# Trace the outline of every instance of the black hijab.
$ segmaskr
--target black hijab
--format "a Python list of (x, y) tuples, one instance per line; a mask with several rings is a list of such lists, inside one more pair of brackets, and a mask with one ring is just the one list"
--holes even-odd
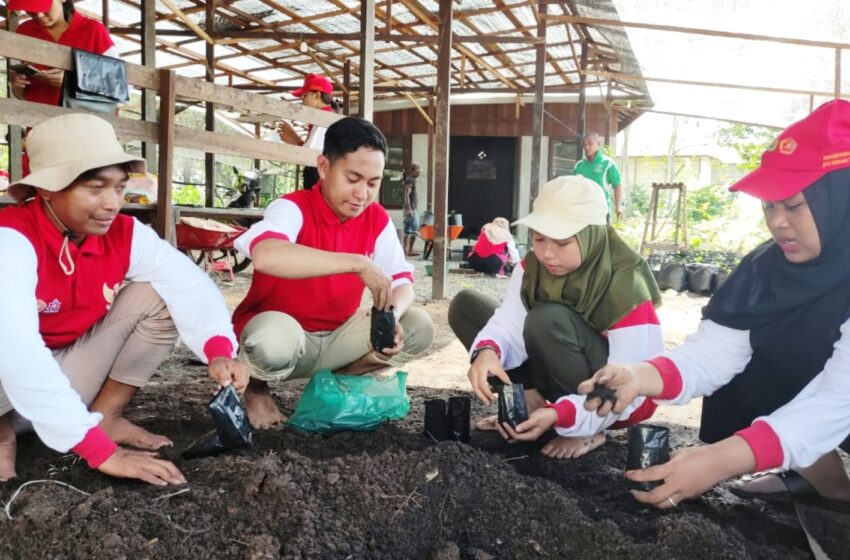
[(816, 225), (821, 243), (821, 255), (808, 262), (795, 264), (788, 261), (773, 240), (763, 244), (746, 256), (736, 270), (703, 310), (703, 317), (734, 329), (749, 330), (753, 354), (745, 369), (704, 401), (699, 438), (708, 443), (719, 441), (746, 427), (756, 418), (771, 413), (791, 400), (821, 371), (834, 350), (834, 344), (840, 337), (840, 328), (850, 315), (850, 167), (825, 175), (803, 191)]
[(850, 282), (850, 167), (827, 173), (803, 191), (817, 227), (821, 243), (821, 254), (814, 260), (798, 264), (790, 263), (773, 240), (764, 243), (748, 254), (703, 310), (703, 317), (733, 329), (748, 330), (775, 323), (795, 309), (809, 305), (830, 292), (842, 283)]

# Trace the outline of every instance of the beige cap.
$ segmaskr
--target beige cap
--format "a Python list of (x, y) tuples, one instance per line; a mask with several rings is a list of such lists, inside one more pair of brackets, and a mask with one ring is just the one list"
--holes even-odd
[(593, 181), (582, 176), (563, 176), (552, 180), (543, 186), (533, 204), (533, 210), (531, 214), (514, 222), (514, 225), (523, 225), (547, 237), (554, 239), (568, 239), (589, 225), (603, 225), (607, 224), (608, 208), (607, 203), (601, 187)]
[(111, 124), (105, 120), (92, 114), (74, 113), (51, 118), (33, 127), (27, 135), (26, 148), (31, 172), (21, 180), (9, 186), (7, 194), (19, 202), (33, 195), (35, 186), (54, 193), (63, 190), (84, 172), (102, 167), (130, 162), (134, 164), (134, 172), (145, 172), (145, 160), (124, 152)]

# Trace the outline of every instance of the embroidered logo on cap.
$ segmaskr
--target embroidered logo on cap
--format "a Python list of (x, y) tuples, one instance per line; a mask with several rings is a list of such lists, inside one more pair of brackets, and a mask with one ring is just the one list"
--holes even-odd
[(789, 155), (793, 154), (797, 147), (797, 142), (793, 138), (787, 137), (789, 138), (785, 138), (779, 142), (778, 148), (780, 152), (785, 155)]

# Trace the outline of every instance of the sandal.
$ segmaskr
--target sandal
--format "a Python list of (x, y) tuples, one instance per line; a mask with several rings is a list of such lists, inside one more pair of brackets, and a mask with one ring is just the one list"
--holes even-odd
[[(799, 503), (815, 506), (839, 512), (850, 512), (850, 502), (824, 497), (816, 490), (812, 484), (796, 471), (792, 469), (780, 472), (774, 471), (768, 471), (754, 476), (744, 481), (740, 481), (731, 487), (730, 491), (737, 496), (748, 499), (758, 499), (788, 504)], [(777, 476), (787, 490), (774, 492), (758, 492), (746, 490), (743, 486), (750, 482), (755, 481), (770, 475)]]

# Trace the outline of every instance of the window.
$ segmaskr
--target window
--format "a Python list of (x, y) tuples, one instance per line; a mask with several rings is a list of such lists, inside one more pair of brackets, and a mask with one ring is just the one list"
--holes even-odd
[(577, 160), (576, 158), (578, 146), (578, 143), (574, 140), (567, 141), (563, 140), (553, 140), (552, 145), (552, 159), (551, 172), (552, 178), (567, 175), (572, 175), (574, 166)]
[(404, 144), (403, 138), (399, 137), (387, 137), (387, 141), (389, 154), (386, 160), (383, 179), (380, 194), (380, 203), (386, 208), (403, 208), (403, 183), (405, 171)]

